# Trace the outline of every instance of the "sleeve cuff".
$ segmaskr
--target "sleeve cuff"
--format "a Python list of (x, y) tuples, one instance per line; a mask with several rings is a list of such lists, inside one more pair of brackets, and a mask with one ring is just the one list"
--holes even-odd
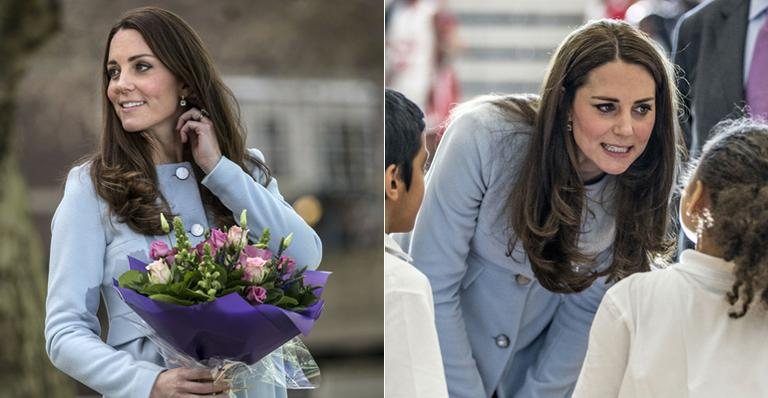
[(205, 186), (213, 191), (223, 185), (224, 185), (227, 180), (232, 177), (233, 172), (241, 171), (239, 167), (233, 162), (224, 156), (222, 155), (218, 162), (210, 172), (202, 179), (201, 183)]

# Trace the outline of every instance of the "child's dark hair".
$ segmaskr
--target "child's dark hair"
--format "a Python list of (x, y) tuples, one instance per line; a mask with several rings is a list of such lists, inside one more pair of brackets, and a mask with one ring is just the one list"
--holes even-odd
[(410, 187), (413, 164), (413, 160), (416, 156), (422, 144), (421, 137), (425, 127), (424, 114), (416, 105), (402, 94), (390, 89), (385, 89), (385, 168), (394, 163), (400, 171), (400, 176), (404, 182), (407, 191)]
[(713, 224), (709, 231), (714, 241), (722, 251), (724, 260), (735, 262), (735, 282), (727, 297), (729, 303), (737, 307), (729, 315), (734, 319), (745, 315), (756, 296), (758, 301), (768, 305), (768, 229), (768, 124), (748, 119), (739, 119), (721, 122), (713, 128), (713, 136), (705, 145), (691, 181), (700, 180), (709, 192)]

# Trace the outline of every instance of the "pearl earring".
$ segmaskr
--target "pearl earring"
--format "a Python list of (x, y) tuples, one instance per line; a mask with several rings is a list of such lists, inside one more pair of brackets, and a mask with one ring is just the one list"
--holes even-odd
[(697, 215), (697, 225), (696, 232), (698, 237), (702, 237), (701, 236), (704, 230), (711, 228), (714, 224), (714, 220), (712, 214), (708, 208), (704, 208), (701, 212), (701, 214)]
[(179, 102), (179, 104), (181, 107), (185, 107), (187, 104), (187, 103), (184, 96), (181, 96), (181, 98)]

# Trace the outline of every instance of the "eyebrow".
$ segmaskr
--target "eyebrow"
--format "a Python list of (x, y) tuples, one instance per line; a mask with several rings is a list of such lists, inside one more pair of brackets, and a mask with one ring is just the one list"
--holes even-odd
[[(614, 102), (620, 102), (619, 99), (610, 97), (596, 96), (592, 96), (591, 98), (605, 101)], [(655, 97), (647, 97), (649, 98), (645, 98), (634, 101), (634, 103), (641, 103), (655, 100)]]
[[(134, 55), (128, 58), (128, 62), (131, 62), (139, 58), (144, 57), (154, 57), (154, 55), (146, 53), (144, 54), (140, 54)], [(107, 65), (111, 65), (115, 64), (116, 66), (117, 62), (115, 60), (112, 60), (108, 61)]]

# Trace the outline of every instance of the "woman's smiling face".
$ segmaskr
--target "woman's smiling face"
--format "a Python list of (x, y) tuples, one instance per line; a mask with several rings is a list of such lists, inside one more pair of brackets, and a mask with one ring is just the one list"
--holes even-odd
[(578, 150), (579, 169), (582, 177), (585, 181), (593, 179), (604, 173), (615, 175), (623, 173), (644, 151), (653, 130), (655, 119), (655, 97), (656, 85), (650, 73), (642, 66), (621, 61), (614, 61), (595, 68), (590, 72), (586, 83), (576, 91), (571, 114), (572, 131)]
[(121, 29), (111, 39), (106, 72), (109, 79), (107, 95), (124, 129), (129, 132), (153, 130), (159, 127), (173, 128), (180, 112), (178, 102), (182, 92), (182, 85), (170, 71), (153, 53), (140, 33), (133, 29)]

